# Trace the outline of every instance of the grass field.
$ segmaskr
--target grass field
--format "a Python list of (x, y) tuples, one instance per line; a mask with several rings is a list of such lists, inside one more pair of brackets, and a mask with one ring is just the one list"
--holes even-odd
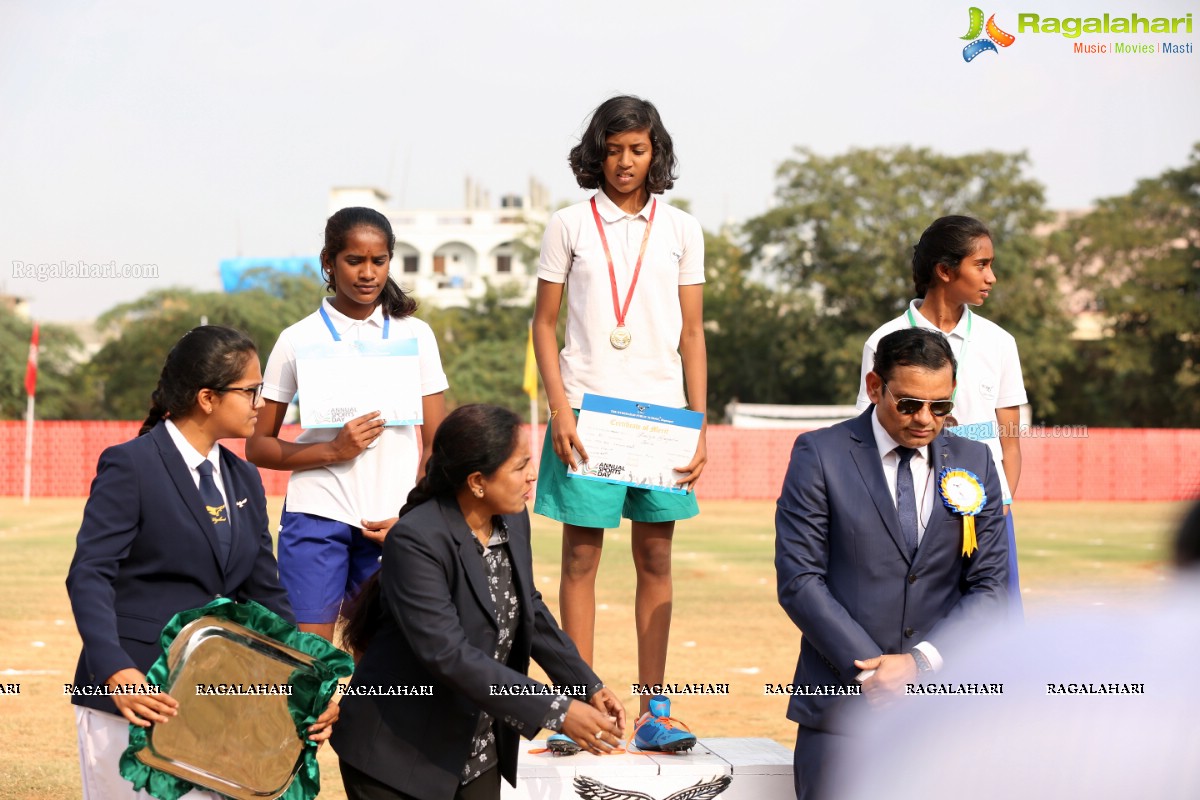
[[(772, 502), (709, 502), (697, 520), (681, 524), (676, 536), (674, 561), (675, 601), (668, 670), (668, 682), (729, 684), (730, 695), (676, 698), (674, 712), (701, 736), (767, 736), (790, 746), (796, 728), (783, 717), (787, 698), (763, 696), (763, 683), (787, 683), (792, 677), (800, 636), (775, 601)], [(0, 684), (20, 683), (20, 694), (0, 694), (0, 799), (76, 798), (80, 793), (73, 716), (61, 686), (71, 680), (80, 645), (64, 586), (84, 499), (38, 499), (27, 507), (16, 498), (0, 498)], [(1027, 616), (1044, 615), (1057, 604), (1123, 604), (1151, 591), (1166, 578), (1167, 540), (1185, 504), (1090, 504), (1029, 502), (1018, 505), (1017, 529)], [(598, 593), (596, 671), (624, 700), (631, 716), (638, 706), (630, 685), (634, 682), (633, 572), (627, 527), (608, 534)], [(557, 608), (560, 537), (554, 524), (534, 516), (535, 580), (552, 610)], [(323, 747), (324, 797), (343, 798), (334, 755)], [(272, 515), (278, 517), (279, 499), (272, 500)]]

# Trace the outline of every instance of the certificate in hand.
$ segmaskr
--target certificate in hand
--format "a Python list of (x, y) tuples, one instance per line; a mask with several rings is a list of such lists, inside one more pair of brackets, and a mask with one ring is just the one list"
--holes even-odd
[(388, 426), (419, 425), (423, 420), (418, 342), (414, 338), (368, 341), (347, 341), (316, 343), (297, 349), (297, 376), (302, 428), (339, 428), (349, 419), (378, 410)]
[(673, 468), (688, 464), (694, 457), (704, 418), (702, 413), (585, 393), (577, 424), (578, 435), (589, 455), (589, 462), (579, 462), (579, 470), (568, 469), (569, 477), (622, 484), (679, 494), (687, 492), (676, 484), (683, 476)]

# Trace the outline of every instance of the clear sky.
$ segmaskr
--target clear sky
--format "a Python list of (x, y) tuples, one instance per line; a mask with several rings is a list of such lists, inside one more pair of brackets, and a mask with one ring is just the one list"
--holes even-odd
[[(924, 3), (665, 0), (634, 2), (207, 2), (0, 2), (0, 292), (31, 298), (34, 317), (50, 320), (85, 319), (152, 289), (175, 285), (218, 289), (218, 260), (237, 255), (268, 257), (316, 254), (333, 185), (376, 185), (407, 208), (454, 207), (462, 203), (464, 178), (471, 175), (492, 194), (525, 193), (530, 175), (547, 184), (555, 201), (582, 199), (564, 160), (592, 108), (613, 93), (634, 93), (655, 101), (676, 143), (681, 173), (675, 189), (708, 228), (758, 215), (772, 204), (776, 167), (800, 145), (830, 156), (850, 148), (911, 144), (954, 155), (981, 150), (1027, 151), (1052, 208), (1079, 208), (1131, 189), (1137, 180), (1186, 163), (1200, 123), (1200, 5), (1176, 0), (1021, 0), (980, 7), (1017, 41), (966, 64), (962, 58), (970, 1)], [(1018, 13), (1065, 17), (1129, 16), (1193, 17), (1193, 33), (1064, 36), (1018, 32)], [(157, 264), (157, 280), (47, 280), (13, 276), (13, 262)], [(1076, 55), (1072, 43), (1161, 43), (1191, 43), (1192, 54)]]

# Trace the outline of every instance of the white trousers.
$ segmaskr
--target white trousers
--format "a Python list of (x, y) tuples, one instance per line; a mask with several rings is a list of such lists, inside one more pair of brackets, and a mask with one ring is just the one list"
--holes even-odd
[[(120, 758), (129, 743), (128, 729), (129, 723), (123, 717), (76, 705), (74, 707), (77, 726), (82, 782), (82, 800), (155, 800), (144, 791), (135, 791), (132, 784), (121, 776), (119, 770)], [(221, 800), (220, 795), (207, 791), (193, 790), (183, 796), (183, 800)]]

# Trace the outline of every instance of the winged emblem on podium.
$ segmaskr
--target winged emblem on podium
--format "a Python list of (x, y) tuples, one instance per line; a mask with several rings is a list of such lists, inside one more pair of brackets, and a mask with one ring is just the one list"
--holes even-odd
[[(576, 792), (582, 800), (658, 800), (648, 794), (637, 791), (613, 788), (586, 776), (576, 776), (573, 781)], [(725, 791), (732, 782), (732, 777), (725, 775), (715, 777), (707, 781), (702, 780), (694, 785), (668, 795), (664, 800), (709, 800), (716, 797)]]

